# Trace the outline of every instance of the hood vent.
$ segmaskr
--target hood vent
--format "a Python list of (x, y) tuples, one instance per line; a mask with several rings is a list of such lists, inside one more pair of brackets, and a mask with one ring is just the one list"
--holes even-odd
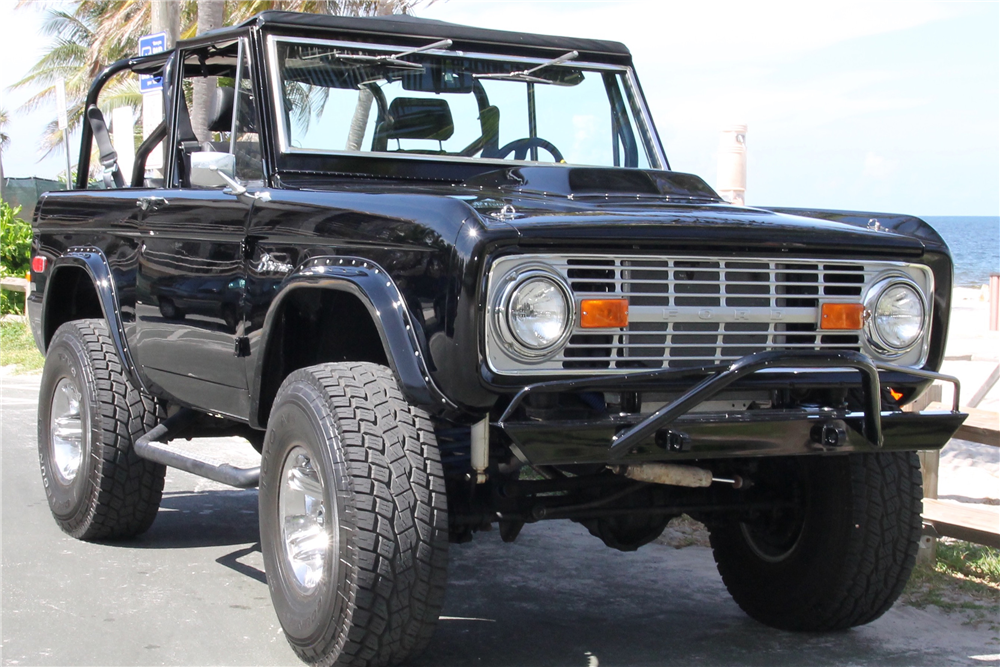
[(536, 194), (550, 196), (562, 196), (572, 199), (612, 199), (619, 201), (626, 199), (678, 201), (705, 203), (725, 203), (704, 180), (697, 176), (676, 172), (617, 168), (598, 168), (554, 166), (531, 166), (502, 169), (481, 174), (464, 182), (467, 186), (498, 190), (522, 194)]

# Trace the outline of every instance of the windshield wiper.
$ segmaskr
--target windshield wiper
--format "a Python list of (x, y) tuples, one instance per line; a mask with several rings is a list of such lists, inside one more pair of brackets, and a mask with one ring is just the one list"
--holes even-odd
[(540, 76), (535, 76), (534, 73), (542, 69), (576, 59), (580, 54), (575, 50), (529, 69), (505, 73), (496, 73), (474, 74), (474, 78), (479, 79), (489, 79), (548, 84), (554, 81)]
[(321, 58), (331, 58), (338, 61), (354, 62), (361, 64), (384, 65), (392, 68), (401, 69), (423, 70), (424, 66), (418, 63), (401, 60), (404, 57), (434, 49), (447, 49), (451, 47), (452, 39), (445, 39), (418, 48), (397, 53), (377, 56), (364, 54), (328, 53), (306, 56), (302, 59)]

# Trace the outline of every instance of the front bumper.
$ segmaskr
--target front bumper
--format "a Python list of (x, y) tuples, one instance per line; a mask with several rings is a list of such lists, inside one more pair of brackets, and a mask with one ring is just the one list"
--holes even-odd
[[(525, 462), (538, 465), (600, 463), (861, 452), (938, 449), (944, 446), (968, 415), (958, 411), (960, 386), (956, 378), (937, 373), (875, 363), (869, 356), (853, 351), (799, 352), (766, 351), (746, 356), (729, 365), (691, 369), (644, 372), (626, 376), (582, 378), (534, 384), (521, 389), (496, 424), (511, 438), (515, 454)], [(860, 411), (826, 408), (783, 410), (754, 410), (720, 413), (691, 413), (693, 409), (749, 375), (770, 368), (821, 369), (853, 369), (860, 374), (864, 409)], [(671, 403), (649, 415), (623, 414), (588, 420), (556, 421), (515, 420), (520, 404), (530, 395), (545, 392), (649, 390), (661, 382), (695, 372), (708, 375)], [(882, 410), (879, 369), (954, 383), (954, 403), (951, 411), (915, 413)]]

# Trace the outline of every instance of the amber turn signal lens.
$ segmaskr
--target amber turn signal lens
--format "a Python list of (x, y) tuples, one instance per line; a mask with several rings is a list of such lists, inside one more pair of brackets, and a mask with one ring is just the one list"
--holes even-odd
[(820, 330), (859, 330), (863, 328), (864, 318), (864, 306), (860, 304), (838, 303), (822, 303)]
[(901, 399), (904, 395), (903, 393), (895, 390), (896, 389), (889, 388), (888, 390), (893, 399), (897, 401)]
[(628, 308), (629, 304), (627, 299), (589, 299), (581, 301), (581, 328), (622, 328), (628, 326)]

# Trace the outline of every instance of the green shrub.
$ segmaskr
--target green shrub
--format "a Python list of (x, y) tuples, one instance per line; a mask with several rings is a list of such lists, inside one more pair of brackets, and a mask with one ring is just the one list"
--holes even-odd
[[(24, 278), (29, 269), (32, 234), (30, 224), (19, 218), (20, 208), (11, 208), (6, 201), (0, 200), (0, 277), (13, 277)], [(24, 293), (1, 290), (0, 295), (0, 314), (15, 313), (24, 313)]]

